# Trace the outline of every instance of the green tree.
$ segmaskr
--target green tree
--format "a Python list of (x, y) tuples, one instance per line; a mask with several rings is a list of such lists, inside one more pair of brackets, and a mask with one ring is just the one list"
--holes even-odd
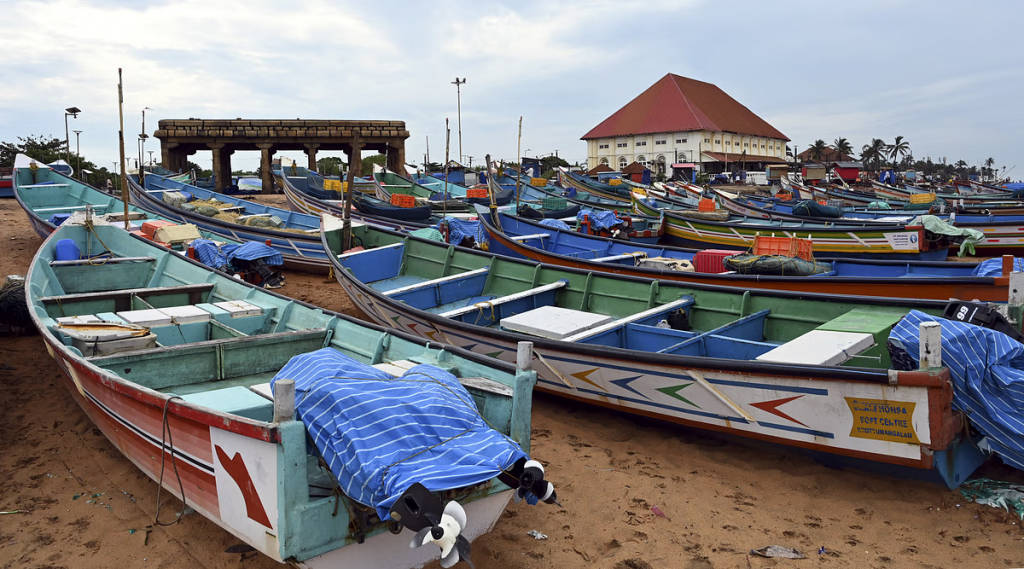
[(880, 164), (886, 153), (887, 145), (882, 139), (874, 138), (871, 143), (863, 146), (860, 159), (865, 165), (874, 164), (874, 170), (879, 171)]
[(993, 173), (993, 167), (995, 163), (994, 158), (990, 157), (985, 160), (984, 164), (983, 175), (987, 177), (991, 178)]
[(897, 136), (892, 145), (888, 145), (887, 150), (891, 163), (894, 168), (897, 167), (899, 160), (910, 153), (909, 143), (905, 140), (903, 136)]
[(373, 165), (376, 164), (385, 167), (387, 158), (385, 154), (378, 154), (361, 160), (361, 170), (360, 177), (366, 177), (371, 176), (373, 172)]
[(47, 137), (31, 135), (27, 137), (18, 137), (18, 143), (0, 142), (0, 167), (13, 167), (16, 154), (24, 154), (42, 163), (47, 164), (66, 157), (67, 148), (64, 140), (51, 136)]
[(844, 138), (839, 138), (834, 141), (834, 147), (838, 154), (837, 161), (842, 161), (846, 157), (850, 156), (853, 151), (853, 148), (850, 142)]
[(828, 147), (824, 140), (818, 138), (813, 144), (810, 148), (810, 157), (816, 161), (821, 162), (826, 154)]
[(343, 162), (341, 157), (332, 156), (330, 157), (325, 157), (317, 160), (317, 164), (318, 172), (323, 175), (340, 175), (343, 170), (347, 165)]

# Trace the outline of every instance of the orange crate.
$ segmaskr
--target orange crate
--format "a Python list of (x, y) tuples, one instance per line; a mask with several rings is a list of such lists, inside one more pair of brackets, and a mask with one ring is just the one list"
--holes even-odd
[(775, 195), (782, 201), (788, 201), (792, 200), (792, 194), (788, 193), (780, 192)]
[(810, 239), (806, 239), (783, 237), (769, 237), (756, 235), (754, 241), (752, 249), (752, 253), (756, 255), (781, 255), (791, 257), (797, 257), (806, 260), (813, 260), (813, 244)]
[(817, 200), (817, 204), (818, 203), (821, 205), (826, 206), (828, 205), (826, 201), (827, 200)]
[(702, 198), (698, 203), (698, 212), (712, 212), (716, 210), (716, 203), (714, 199)]
[(408, 208), (415, 207), (415, 198), (412, 196), (400, 194), (391, 194), (391, 204), (399, 207)]
[(151, 221), (147, 221), (142, 224), (142, 231), (146, 238), (152, 239), (157, 229), (161, 227), (176, 225), (174, 223), (163, 220), (153, 220)]
[(481, 198), (485, 199), (488, 198), (488, 193), (487, 189), (477, 188), (471, 188), (467, 190), (467, 197), (472, 198)]

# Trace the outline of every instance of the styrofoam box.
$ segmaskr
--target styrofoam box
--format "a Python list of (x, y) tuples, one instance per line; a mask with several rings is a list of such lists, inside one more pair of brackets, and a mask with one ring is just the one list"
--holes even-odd
[(125, 321), (137, 325), (149, 327), (171, 325), (171, 317), (156, 309), (145, 309), (143, 310), (127, 311), (117, 312), (116, 315)]
[(242, 300), (234, 300), (215, 303), (213, 305), (231, 314), (232, 318), (238, 317), (258, 315), (263, 313), (263, 309), (255, 304)]
[(175, 323), (180, 324), (209, 321), (212, 316), (209, 312), (192, 305), (186, 305), (184, 306), (178, 306), (161, 308), (159, 311), (171, 317)]
[(78, 315), (80, 316), (66, 317), (60, 317), (55, 320), (59, 324), (85, 324), (102, 322), (103, 320), (94, 315)]
[(795, 339), (757, 357), (757, 361), (783, 363), (821, 365), (839, 365), (874, 345), (874, 337), (870, 334), (862, 333), (813, 330)]
[(559, 340), (599, 326), (612, 321), (611, 317), (603, 315), (551, 306), (543, 306), (532, 310), (504, 318), (500, 322), (501, 327), (508, 330)]

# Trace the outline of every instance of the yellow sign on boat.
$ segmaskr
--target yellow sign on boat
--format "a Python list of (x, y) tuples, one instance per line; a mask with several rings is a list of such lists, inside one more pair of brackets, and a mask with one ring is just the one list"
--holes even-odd
[(325, 190), (341, 192), (343, 187), (341, 180), (328, 179), (324, 179), (324, 188)]
[(912, 444), (920, 444), (919, 440), (913, 425), (913, 415), (916, 403), (912, 402), (894, 401), (846, 397), (845, 399), (853, 416), (853, 424), (850, 435), (852, 437)]

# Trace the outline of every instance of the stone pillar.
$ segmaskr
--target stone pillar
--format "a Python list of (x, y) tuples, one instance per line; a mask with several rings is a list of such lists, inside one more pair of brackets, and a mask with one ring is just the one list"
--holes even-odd
[(224, 149), (225, 143), (208, 143), (207, 146), (212, 152), (212, 171), (215, 178), (215, 185), (214, 190), (218, 192), (222, 191), (227, 186), (223, 175)]
[(387, 145), (387, 169), (398, 174), (403, 176), (406, 174), (405, 169), (405, 153), (404, 142), (389, 142)]
[(234, 153), (234, 150), (225, 147), (221, 152), (222, 154), (221, 167), (223, 171), (224, 184), (220, 187), (224, 189), (231, 185), (233, 176), (232, 177), (231, 157)]
[(268, 194), (274, 192), (274, 181), (272, 169), (273, 144), (269, 143), (257, 143), (256, 146), (261, 150), (261, 164), (260, 168), (262, 184), (262, 189), (261, 193)]
[(161, 165), (163, 168), (172, 169), (172, 165), (177, 157), (172, 154), (172, 147), (176, 147), (178, 144), (167, 143), (161, 142)]
[(304, 145), (306, 149), (305, 152), (308, 157), (308, 163), (307, 168), (311, 171), (317, 171), (317, 163), (316, 158), (317, 150), (321, 145), (317, 143), (305, 143)]

